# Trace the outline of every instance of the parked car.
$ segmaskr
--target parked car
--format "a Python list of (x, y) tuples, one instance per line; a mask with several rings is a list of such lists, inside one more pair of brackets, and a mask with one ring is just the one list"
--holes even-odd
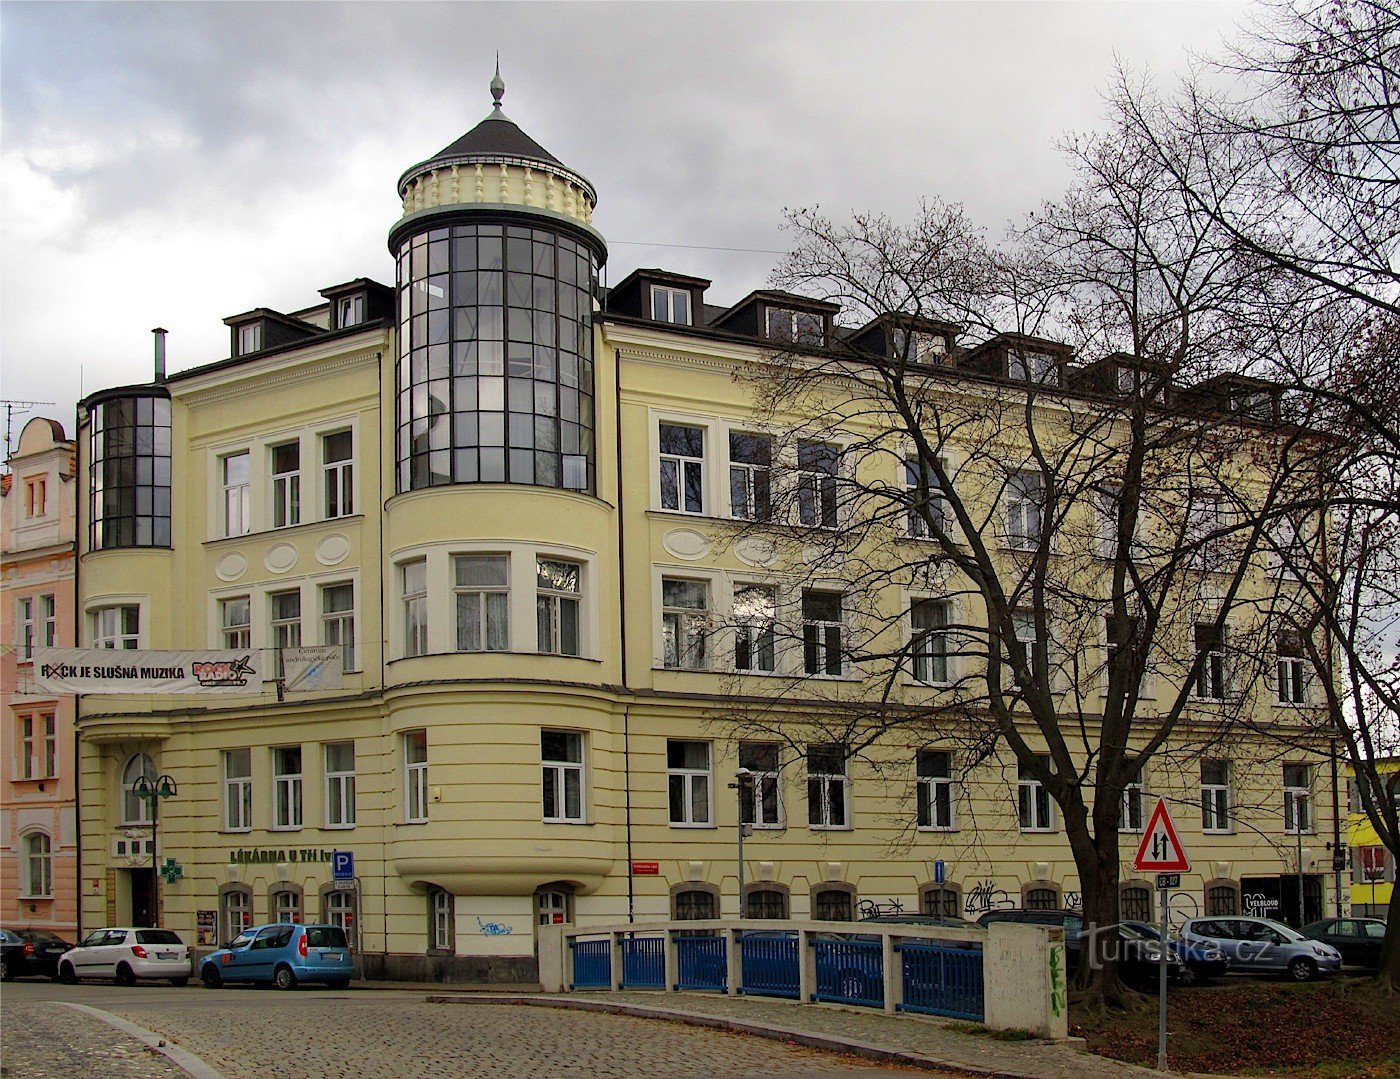
[(1344, 964), (1379, 969), (1381, 950), (1387, 924), (1380, 919), (1360, 918), (1328, 918), (1304, 926), (1298, 931), (1305, 937), (1323, 942), (1340, 952)]
[(74, 946), (45, 929), (0, 929), (0, 980), (9, 981), (17, 977), (38, 975), (56, 977), (59, 956)]
[[(1228, 972), (1229, 962), (1224, 952), (1213, 945), (1169, 939), (1169, 944), (1174, 953), (1180, 957), (1182, 964), (1177, 978), (1181, 984), (1188, 985), (1200, 981), (1208, 981), (1222, 976)], [(1146, 922), (1129, 921), (1120, 924), (1120, 930), (1130, 929), (1153, 941), (1160, 941), (1160, 929)]]
[(205, 987), (216, 988), (226, 982), (263, 982), (288, 991), (301, 982), (321, 982), (336, 988), (347, 988), (353, 974), (353, 961), (345, 931), (335, 925), (275, 923), (246, 929), (224, 948), (201, 959), (199, 970), (201, 981)]
[(76, 947), (59, 958), (58, 975), (60, 981), (72, 983), (82, 979), (110, 979), (123, 986), (133, 985), (140, 979), (162, 979), (180, 987), (188, 983), (191, 970), (189, 949), (174, 931), (155, 928), (104, 928), (92, 932)]
[[(1158, 935), (1145, 933), (1134, 923), (1125, 923), (1117, 925), (1120, 939), (1119, 960), (1119, 975), (1130, 984), (1150, 989), (1159, 985), (1162, 944)], [(1184, 984), (1188, 979), (1195, 980), (1187, 974), (1187, 968), (1175, 946), (1168, 941), (1167, 950), (1167, 972), (1169, 980)]]
[(1291, 927), (1270, 919), (1240, 917), (1193, 918), (1185, 923), (1180, 934), (1183, 941), (1214, 946), (1225, 953), (1231, 970), (1238, 972), (1282, 972), (1296, 981), (1308, 981), (1322, 973), (1337, 973), (1342, 967), (1342, 955), (1328, 944), (1306, 938)]
[(1063, 928), (1065, 932), (1067, 977), (1073, 979), (1077, 974), (1083, 943), (1083, 915), (1080, 911), (1058, 910), (1038, 910), (1014, 908), (987, 912), (980, 917), (977, 924), (986, 927), (996, 922), (1009, 921)]

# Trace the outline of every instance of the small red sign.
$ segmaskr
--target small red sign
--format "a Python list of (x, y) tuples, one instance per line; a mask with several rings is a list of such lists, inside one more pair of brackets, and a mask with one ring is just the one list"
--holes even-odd
[(633, 876), (646, 875), (659, 875), (659, 863), (655, 861), (633, 861), (631, 864), (631, 871)]
[(1190, 862), (1178, 837), (1164, 799), (1160, 798), (1149, 819), (1133, 863), (1134, 870), (1138, 872), (1149, 872), (1176, 873), (1190, 871)]

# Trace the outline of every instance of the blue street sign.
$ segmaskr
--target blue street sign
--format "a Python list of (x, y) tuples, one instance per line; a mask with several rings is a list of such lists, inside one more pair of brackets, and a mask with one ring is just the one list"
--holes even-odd
[(943, 885), (946, 880), (946, 865), (944, 861), (940, 859), (935, 861), (933, 871), (934, 883), (938, 885)]
[(354, 852), (337, 850), (332, 852), (332, 876), (334, 880), (353, 880), (355, 876), (354, 867)]

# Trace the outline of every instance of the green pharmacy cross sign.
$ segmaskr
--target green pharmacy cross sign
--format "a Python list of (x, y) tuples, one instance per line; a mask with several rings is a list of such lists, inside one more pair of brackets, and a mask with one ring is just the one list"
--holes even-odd
[(164, 879), (166, 883), (172, 885), (183, 876), (183, 869), (173, 857), (167, 857), (159, 869), (159, 873)]

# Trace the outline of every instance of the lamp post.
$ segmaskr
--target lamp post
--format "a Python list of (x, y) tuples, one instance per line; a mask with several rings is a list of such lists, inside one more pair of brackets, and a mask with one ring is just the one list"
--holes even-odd
[(153, 781), (143, 773), (134, 782), (132, 786), (133, 793), (149, 802), (152, 834), (152, 928), (159, 927), (160, 915), (159, 899), (158, 832), (160, 799), (177, 795), (177, 785), (170, 775), (161, 775)]
[(743, 919), (745, 910), (745, 897), (744, 892), (745, 882), (744, 839), (753, 832), (753, 825), (744, 821), (744, 810), (746, 794), (752, 787), (752, 774), (748, 768), (739, 768), (735, 774), (735, 781), (728, 785), (730, 789), (736, 790), (738, 807), (738, 862), (737, 869), (738, 891), (738, 918)]

